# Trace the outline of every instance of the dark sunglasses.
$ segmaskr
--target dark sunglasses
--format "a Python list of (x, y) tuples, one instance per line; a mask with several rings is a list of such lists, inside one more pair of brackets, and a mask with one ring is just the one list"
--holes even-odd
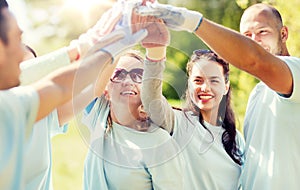
[(133, 82), (138, 83), (142, 83), (143, 69), (137, 68), (133, 69), (129, 71), (120, 68), (116, 68), (114, 73), (112, 77), (111, 79), (110, 77), (111, 82), (118, 83), (123, 82), (126, 78), (128, 74)]

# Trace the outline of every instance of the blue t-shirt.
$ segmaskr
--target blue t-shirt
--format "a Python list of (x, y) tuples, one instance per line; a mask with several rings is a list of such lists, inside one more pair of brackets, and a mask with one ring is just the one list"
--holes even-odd
[(245, 162), (241, 178), (241, 183), (244, 189), (249, 190), (253, 189), (276, 190), (286, 189), (293, 190), (298, 190), (300, 185), (299, 177), (300, 173), (299, 157), (300, 153), (299, 144), (300, 146), (300, 118), (300, 59), (293, 57), (280, 57), (288, 66), (293, 76), (293, 91), (291, 96), (287, 98), (280, 95), (261, 82), (253, 89), (249, 98), (244, 125), (244, 133), (246, 141), (245, 151)]
[(59, 126), (59, 122), (57, 112), (55, 109), (54, 111), (41, 120), (34, 124), (33, 130), (32, 134), (26, 143), (27, 145), (25, 151), (24, 177), (25, 179), (25, 189), (30, 190), (37, 189), (42, 190), (46, 190), (53, 189), (52, 184), (52, 158), (51, 141), (51, 137), (56, 136), (54, 135), (65, 133), (67, 129), (67, 125)]
[(0, 91), (0, 118), (1, 122), (0, 133), (0, 189), (22, 189), (24, 186), (23, 168), (24, 166), (24, 154), (25, 142), (30, 136), (32, 131), (32, 127), (35, 121), (39, 102), (39, 98), (37, 92), (33, 89), (29, 87), (18, 87), (8, 90)]
[[(183, 189), (189, 189), (233, 190), (238, 188), (241, 170), (241, 166), (234, 162), (225, 150), (222, 141), (222, 136), (225, 130), (225, 129), (220, 126), (215, 126), (208, 123), (204, 122), (207, 129), (204, 128), (199, 121), (199, 116), (194, 114), (190, 111), (185, 113), (180, 110), (174, 110), (174, 126), (173, 137), (179, 145), (181, 149), (181, 154), (183, 155), (186, 162), (186, 168), (183, 172), (185, 185)], [(241, 134), (237, 131), (236, 137), (237, 145), (242, 154), (244, 150), (244, 140)]]
[(182, 156), (178, 155), (179, 150), (177, 144), (165, 130), (151, 124), (147, 132), (142, 132), (114, 123), (109, 132), (106, 132), (106, 123), (109, 110), (109, 103), (102, 97), (93, 102), (87, 107), (85, 116), (83, 118), (83, 122), (90, 130), (90, 147), (85, 161), (84, 176), (84, 189), (99, 189), (103, 190), (107, 189), (111, 190), (120, 189), (150, 189), (183, 189), (183, 179), (182, 172), (184, 165)]
[[(52, 189), (52, 181), (51, 177), (52, 173), (51, 138), (53, 136), (66, 132), (67, 128), (67, 125), (60, 127), (58, 119), (57, 111), (55, 110), (44, 118), (38, 122), (34, 124), (33, 130), (32, 134), (26, 143), (25, 156), (25, 166), (24, 171), (25, 185), (25, 189), (32, 190), (38, 189), (41, 190), (47, 190)], [(40, 79), (53, 71), (66, 65), (70, 64), (70, 60), (66, 48), (62, 48), (60, 49), (45, 55), (32, 59), (25, 61), (20, 64), (21, 71), (20, 80), (22, 85), (26, 85), (34, 82)]]

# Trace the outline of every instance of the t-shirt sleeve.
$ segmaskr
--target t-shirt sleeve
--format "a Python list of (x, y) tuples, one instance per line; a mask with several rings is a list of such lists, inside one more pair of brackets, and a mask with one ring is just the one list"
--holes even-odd
[(300, 103), (300, 58), (293, 57), (289, 56), (284, 56), (280, 57), (288, 66), (291, 72), (292, 72), (293, 80), (293, 90), (292, 95), (288, 98), (287, 99), (291, 101), (296, 103)]
[(68, 123), (67, 123), (62, 126), (60, 126), (58, 116), (57, 110), (55, 109), (54, 111), (49, 114), (47, 120), (48, 118), (48, 126), (50, 127), (49, 131), (50, 130), (51, 137), (52, 137), (59, 134), (63, 134), (67, 132), (68, 128)]
[[(102, 97), (97, 98), (90, 103), (85, 109), (83, 112), (82, 120), (81, 120), (84, 125), (89, 128), (90, 131), (93, 131), (96, 126), (97, 126), (98, 122), (105, 123), (106, 123), (108, 114), (109, 114), (109, 104), (108, 100), (106, 100), (104, 96), (100, 96)], [(104, 126), (106, 125), (101, 125)]]
[(35, 122), (37, 115), (39, 103), (39, 97), (37, 92), (34, 88), (27, 86), (29, 87), (17, 87), (7, 91), (7, 93), (4, 98), (5, 99), (7, 111), (11, 114), (10, 119), (15, 118), (13, 119), (23, 118), (25, 123), (24, 122), (26, 129), (26, 135), (28, 135), (31, 133), (32, 127)]

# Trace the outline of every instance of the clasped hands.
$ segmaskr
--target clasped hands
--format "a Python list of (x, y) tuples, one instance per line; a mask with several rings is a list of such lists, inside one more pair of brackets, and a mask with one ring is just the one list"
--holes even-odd
[(81, 56), (85, 54), (93, 46), (97, 43), (100, 43), (111, 36), (120, 36), (113, 38), (116, 40), (107, 40), (111, 42), (101, 49), (110, 53), (113, 57), (125, 49), (130, 47), (141, 41), (143, 48), (163, 47), (168, 45), (170, 41), (170, 36), (167, 27), (176, 30), (183, 30), (191, 32), (196, 30), (202, 19), (202, 15), (197, 12), (188, 10), (184, 8), (178, 8), (173, 6), (160, 4), (153, 0), (119, 0), (111, 9), (104, 13), (95, 26), (90, 29), (79, 37), (76, 41)]

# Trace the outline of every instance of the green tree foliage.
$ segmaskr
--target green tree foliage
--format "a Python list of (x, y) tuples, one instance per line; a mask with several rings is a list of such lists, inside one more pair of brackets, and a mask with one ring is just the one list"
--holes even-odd
[(289, 0), (288, 2), (283, 0), (277, 0), (274, 2), (274, 6), (279, 10), (282, 15), (284, 25), (288, 26), (289, 32), (289, 37), (287, 43), (289, 50), (291, 55), (295, 56), (300, 57), (300, 22), (298, 22), (298, 21), (300, 17), (300, 1), (298, 0)]

